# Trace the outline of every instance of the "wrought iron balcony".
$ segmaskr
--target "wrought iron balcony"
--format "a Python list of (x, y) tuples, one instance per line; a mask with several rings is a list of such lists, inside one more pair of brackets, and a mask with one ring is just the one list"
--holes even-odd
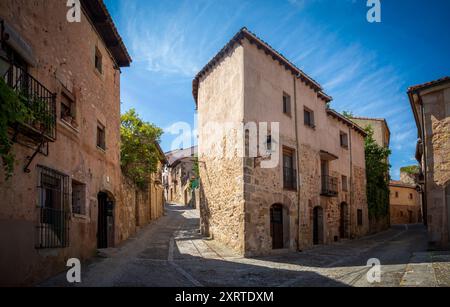
[(297, 190), (297, 172), (295, 169), (289, 168), (284, 168), (283, 171), (283, 178), (284, 188), (290, 190)]
[(322, 190), (321, 194), (322, 196), (333, 197), (338, 195), (338, 179), (335, 177), (330, 176), (326, 175), (327, 176), (322, 176)]
[(43, 138), (49, 141), (55, 141), (56, 137), (56, 96), (51, 92), (37, 80), (19, 66), (11, 65), (7, 72), (3, 77), (6, 83), (19, 95), (29, 109), (32, 116), (32, 120), (25, 124), (18, 127), (22, 133), (34, 139), (38, 138), (39, 140)]

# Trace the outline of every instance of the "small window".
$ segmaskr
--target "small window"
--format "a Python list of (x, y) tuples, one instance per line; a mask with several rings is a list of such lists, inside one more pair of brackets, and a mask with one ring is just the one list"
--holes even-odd
[(413, 194), (409, 194), (409, 199), (412, 200), (413, 198)]
[(357, 220), (358, 226), (363, 226), (363, 211), (362, 209), (358, 209), (357, 212)]
[(311, 128), (315, 128), (314, 116), (314, 112), (306, 108), (304, 110), (304, 124), (309, 127)]
[(399, 192), (395, 192), (395, 197), (398, 198), (399, 198)]
[(348, 180), (347, 176), (342, 176), (342, 190), (346, 192), (348, 191)]
[(289, 95), (285, 94), (283, 96), (283, 113), (289, 116), (291, 116), (291, 97)]
[(102, 73), (102, 56), (99, 50), (96, 47), (95, 54), (95, 66), (96, 70), (100, 73)]
[(62, 94), (61, 92), (61, 112), (60, 116), (62, 120), (63, 120), (67, 123), (74, 125), (76, 124), (76, 107), (74, 99), (67, 94), (63, 92)]
[(106, 150), (106, 139), (105, 126), (101, 125), (103, 124), (98, 123), (97, 128), (97, 147), (102, 148), (100, 149)]
[(350, 147), (349, 146), (348, 134), (347, 133), (341, 132), (340, 135), (340, 141), (341, 147), (346, 148)]
[(267, 137), (267, 149), (269, 152), (272, 151), (272, 137), (273, 136), (269, 135)]
[(295, 169), (295, 161), (294, 157), (295, 151), (292, 149), (285, 147), (287, 148), (283, 148), (283, 179), (284, 189), (291, 190), (296, 190), (297, 188), (297, 173)]
[(80, 215), (86, 215), (87, 212), (86, 207), (86, 185), (83, 184), (73, 180), (72, 183), (72, 213)]

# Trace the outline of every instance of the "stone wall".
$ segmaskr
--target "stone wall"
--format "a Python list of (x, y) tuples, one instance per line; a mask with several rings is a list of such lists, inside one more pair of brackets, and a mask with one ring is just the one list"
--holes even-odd
[(427, 184), (427, 195), (428, 217), (429, 239), (432, 244), (439, 248), (446, 248), (450, 246), (450, 235), (449, 231), (450, 217), (450, 211), (446, 202), (445, 188), (450, 185), (450, 88), (447, 86), (439, 90), (433, 90), (422, 97), (424, 109), (425, 122), (426, 148), (427, 161), (426, 162), (428, 172), (426, 180)]

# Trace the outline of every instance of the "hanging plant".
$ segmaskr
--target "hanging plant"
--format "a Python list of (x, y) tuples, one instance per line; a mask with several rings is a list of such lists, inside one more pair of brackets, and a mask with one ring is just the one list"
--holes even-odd
[(14, 91), (11, 87), (7, 85), (4, 79), (0, 77), (0, 155), (5, 173), (5, 176), (7, 180), (11, 177), (14, 171), (14, 165), (15, 157), (12, 151), (13, 144), (9, 136), (8, 130), (11, 125), (18, 123), (25, 123), (31, 121), (33, 118), (33, 113), (27, 102), (27, 97)]

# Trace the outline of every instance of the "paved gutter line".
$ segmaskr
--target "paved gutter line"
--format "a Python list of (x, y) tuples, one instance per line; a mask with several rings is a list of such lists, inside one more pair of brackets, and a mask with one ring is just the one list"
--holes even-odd
[[(199, 287), (204, 287), (203, 285), (190, 274), (177, 264), (174, 260), (174, 256), (175, 238), (175, 233), (170, 240), (169, 245), (169, 250), (167, 262), (178, 272), (191, 282), (194, 286)], [(185, 224), (185, 222), (183, 222), (178, 228), (176, 231), (178, 231), (182, 229)]]

